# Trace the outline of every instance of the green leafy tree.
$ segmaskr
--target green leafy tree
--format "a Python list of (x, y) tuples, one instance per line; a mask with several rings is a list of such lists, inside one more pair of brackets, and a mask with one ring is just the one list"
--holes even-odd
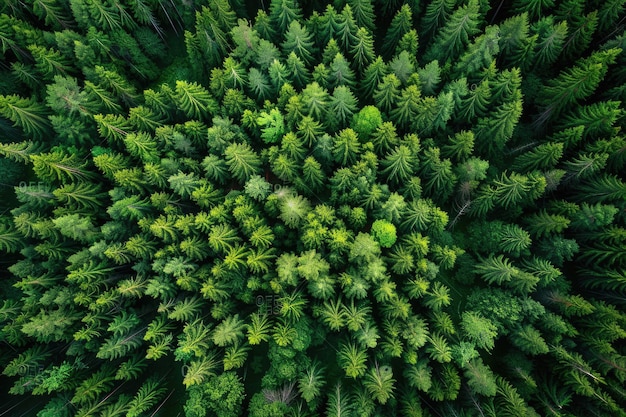
[[(380, 128), (383, 123), (382, 115), (378, 109), (374, 106), (365, 106), (357, 113), (352, 117), (351, 127), (358, 135), (361, 141), (365, 141), (369, 138)], [(395, 134), (395, 129), (393, 129), (393, 133)], [(390, 130), (393, 126), (391, 124)]]
[[(189, 396), (184, 407), (186, 415), (196, 417), (203, 417), (207, 415), (207, 411), (226, 416), (238, 416), (244, 396), (244, 387), (238, 376), (232, 372), (226, 372), (216, 376), (212, 376), (205, 382), (201, 384), (192, 386), (188, 394)], [(206, 404), (210, 404), (207, 410)]]
[(375, 240), (379, 243), (381, 247), (387, 248), (392, 246), (395, 242), (397, 238), (396, 234), (396, 230), (395, 226), (391, 223), (385, 220), (376, 220), (372, 225), (371, 233)]

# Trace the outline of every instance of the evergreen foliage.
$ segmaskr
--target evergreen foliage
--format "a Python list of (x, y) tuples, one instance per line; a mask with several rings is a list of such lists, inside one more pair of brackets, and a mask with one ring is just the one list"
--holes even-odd
[(626, 219), (624, 114), (626, 1), (612, 1), (340, 0), (330, 2), (211, 0), (206, 2), (126, 0), (7, 0), (0, 7), (0, 294), (0, 415), (76, 416), (349, 416), (525, 416), (624, 416)]

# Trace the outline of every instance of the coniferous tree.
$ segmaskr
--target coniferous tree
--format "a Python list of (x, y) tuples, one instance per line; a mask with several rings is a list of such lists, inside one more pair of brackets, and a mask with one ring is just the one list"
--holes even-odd
[(49, 123), (46, 119), (48, 112), (46, 108), (32, 99), (27, 99), (14, 95), (6, 96), (4, 95), (0, 97), (0, 113), (13, 122), (15, 126), (20, 128), (28, 135), (38, 139), (42, 138), (50, 129)]
[[(246, 412), (252, 416), (324, 414), (421, 415), (426, 404), (433, 415), (623, 414), (623, 315), (620, 309), (624, 287), (624, 139), (621, 133), (625, 78), (620, 25), (625, 1), (535, 0), (526, 2), (337, 0), (327, 5), (280, 0), (254, 6), (220, 0), (193, 5), (182, 2), (9, 0), (0, 7), (0, 174), (3, 187), (0, 222), (0, 338), (7, 346), (0, 358), (8, 404), (0, 413), (51, 415), (144, 415), (182, 412), (192, 416), (241, 414), (243, 396), (250, 397)], [(337, 360), (321, 362), (320, 348), (336, 349)], [(182, 368), (179, 382), (160, 372), (163, 367)], [(10, 396), (25, 394), (41, 402), (13, 403)], [(185, 402), (172, 400), (184, 389)]]
[(292, 22), (302, 20), (302, 14), (297, 2), (292, 0), (272, 0), (269, 7), (270, 11), (269, 17), (273, 26), (277, 30), (280, 35), (286, 32)]
[(480, 20), (479, 9), (479, 3), (471, 0), (468, 4), (460, 7), (453, 12), (443, 28), (441, 28), (426, 54), (428, 61), (436, 59), (442, 62), (456, 58), (466, 45), (470, 37), (477, 33)]
[(412, 21), (413, 17), (412, 12), (409, 6), (405, 4), (398, 11), (393, 18), (383, 41), (382, 47), (384, 51), (387, 51), (387, 56), (388, 56), (395, 51), (397, 45), (405, 34), (412, 28)]

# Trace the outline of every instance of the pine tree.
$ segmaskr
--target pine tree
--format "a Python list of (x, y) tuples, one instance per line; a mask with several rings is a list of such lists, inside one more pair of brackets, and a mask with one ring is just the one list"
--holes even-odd
[(455, 74), (469, 74), (474, 73), (483, 68), (489, 66), (493, 59), (500, 51), (499, 47), (500, 29), (496, 26), (490, 26), (485, 29), (484, 33), (479, 36), (468, 46), (467, 50), (461, 57), (459, 61), (454, 68)]
[(342, 166), (348, 166), (355, 162), (361, 147), (359, 140), (355, 132), (350, 128), (346, 128), (333, 137), (334, 141), (333, 151), (335, 156), (334, 160)]
[(95, 209), (102, 207), (104, 195), (101, 191), (101, 187), (96, 184), (90, 183), (77, 182), (58, 188), (52, 192), (59, 202), (63, 203), (70, 207), (77, 208), (86, 208)]
[(273, 26), (270, 18), (264, 9), (258, 8), (256, 16), (254, 20), (253, 29), (257, 31), (262, 39), (261, 42), (265, 41), (269, 41), (273, 40), (276, 35), (275, 29)]
[[(373, 95), (374, 100), (378, 108), (385, 112), (389, 112), (398, 102), (398, 109), (393, 109), (392, 114), (396, 114), (396, 118), (416, 106), (417, 100), (420, 95), (419, 90), (414, 86), (410, 86), (403, 90), (404, 96), (402, 101), (399, 100), (400, 95), (398, 89), (401, 84), (400, 80), (393, 74), (389, 74), (384, 76), (382, 80), (378, 85)], [(406, 108), (406, 110), (398, 110), (401, 108)]]
[(243, 338), (243, 331), (245, 327), (244, 321), (239, 319), (239, 315), (236, 314), (227, 318), (217, 325), (213, 332), (212, 340), (218, 346), (225, 347), (223, 346), (231, 345), (239, 340)]
[(388, 400), (394, 398), (394, 385), (396, 381), (393, 377), (392, 368), (386, 365), (380, 366), (377, 362), (374, 367), (369, 370), (364, 379), (364, 385), (368, 392), (381, 404), (386, 404)]
[(425, 65), (423, 68), (418, 68), (419, 80), (421, 85), (421, 89), (423, 93), (428, 94), (434, 94), (441, 79), (441, 73), (438, 61), (434, 60)]
[(27, 163), (30, 161), (30, 156), (38, 151), (39, 146), (37, 143), (30, 141), (23, 141), (25, 142), (11, 143), (0, 143), (0, 155), (6, 158), (16, 162)]
[(533, 236), (540, 237), (556, 233), (557, 234), (568, 228), (570, 221), (567, 217), (555, 214), (550, 214), (545, 209), (532, 214), (524, 219), (528, 229)]
[(309, 147), (315, 143), (317, 139), (323, 132), (321, 124), (309, 116), (304, 116), (300, 121), (297, 127), (297, 134), (305, 145)]
[(249, 145), (243, 144), (233, 143), (226, 148), (224, 152), (226, 163), (231, 174), (242, 183), (244, 183), (252, 176), (259, 173), (261, 162), (259, 158)]
[(340, 85), (335, 88), (329, 100), (329, 120), (328, 125), (333, 127), (336, 130), (346, 127), (349, 121), (357, 110), (357, 101), (350, 88), (345, 85)]
[(312, 38), (306, 27), (302, 27), (298, 20), (293, 20), (289, 25), (288, 30), (285, 35), (285, 40), (281, 45), (284, 56), (288, 56), (293, 51), (307, 66), (313, 64), (313, 58), (316, 52), (314, 46)]
[(25, 134), (35, 139), (42, 139), (50, 130), (50, 125), (47, 119), (48, 111), (44, 106), (38, 103), (32, 98), (28, 99), (13, 95), (8, 96), (2, 95), (0, 98), (0, 114), (13, 122), (14, 126), (21, 128)]
[(626, 185), (621, 179), (614, 175), (604, 173), (592, 176), (590, 179), (577, 186), (581, 193), (579, 199), (583, 199), (591, 203), (600, 203), (610, 201), (619, 201), (623, 199), (626, 194)]
[(415, 72), (414, 60), (411, 56), (408, 51), (402, 51), (393, 58), (389, 64), (390, 71), (396, 75), (403, 85), (405, 85), (408, 83), (409, 79)]
[(360, 28), (364, 28), (369, 31), (369, 34), (373, 32), (375, 28), (374, 15), (374, 6), (371, 0), (348, 0), (348, 3), (353, 12), (354, 17), (357, 24)]
[(424, 38), (428, 39), (439, 29), (444, 26), (445, 23), (449, 18), (454, 8), (455, 2), (451, 0), (436, 0), (429, 3), (423, 16), (419, 26), (421, 31), (420, 35)]
[(196, 119), (208, 119), (211, 114), (216, 111), (217, 106), (214, 99), (211, 96), (209, 92), (197, 83), (190, 83), (185, 81), (177, 80), (174, 99), (178, 105), (178, 106), (188, 117)]
[(597, 53), (586, 59), (580, 61), (573, 67), (561, 72), (557, 78), (552, 80), (546, 88), (540, 91), (540, 95), (537, 100), (545, 107), (537, 122), (541, 124), (551, 119), (560, 115), (564, 109), (591, 95), (596, 89), (604, 77), (608, 69), (608, 65), (615, 62), (616, 52), (614, 49)]
[(138, 417), (148, 410), (155, 406), (165, 393), (167, 389), (164, 387), (160, 386), (160, 381), (153, 379), (148, 379), (139, 389), (129, 404), (128, 410), (126, 415), (129, 417)]
[(191, 57), (198, 55), (202, 57), (207, 63), (209, 68), (220, 64), (222, 58), (226, 53), (229, 47), (229, 40), (227, 34), (232, 26), (224, 26), (220, 21), (220, 13), (205, 6), (201, 6), (203, 7), (195, 12), (195, 33), (187, 32), (185, 38), (187, 50)]
[(380, 154), (387, 153), (392, 150), (394, 146), (398, 145), (399, 141), (394, 124), (390, 122), (382, 122), (376, 129), (371, 138), (375, 148), (376, 152)]
[(527, 58), (527, 54), (526, 49), (532, 44), (533, 40), (536, 42), (536, 38), (531, 38), (529, 35), (530, 26), (529, 25), (529, 11), (524, 11), (519, 14), (511, 17), (505, 20), (499, 25), (500, 31), (500, 38), (499, 43), (501, 52), (508, 57), (507, 61), (511, 64), (520, 66), (523, 70), (528, 69), (529, 65), (523, 65)]
[(447, 123), (451, 117), (454, 105), (454, 100), (452, 91), (447, 93), (441, 93), (436, 99), (433, 97), (426, 97), (421, 100), (417, 114), (413, 121), (412, 128), (422, 135), (427, 135), (433, 132), (445, 130)]
[(223, 82), (225, 87), (229, 89), (243, 89), (243, 87), (247, 85), (247, 74), (242, 64), (231, 57), (226, 57), (223, 62), (223, 70), (224, 78)]
[[(366, 98), (370, 99), (381, 81), (383, 81), (383, 77), (387, 75), (388, 69), (386, 64), (380, 56), (377, 56), (375, 60), (372, 62), (364, 69), (361, 82), (359, 84), (360, 89)], [(355, 55), (354, 62), (358, 64), (358, 55)]]
[(358, 377), (363, 376), (366, 372), (367, 368), (366, 364), (367, 356), (365, 352), (357, 346), (352, 343), (343, 344), (338, 351), (338, 361), (348, 376), (356, 379)]
[(620, 0), (614, 0), (603, 3), (598, 10), (598, 31), (602, 33), (606, 30), (614, 26), (614, 24), (617, 20), (623, 11), (625, 6), (624, 1)]
[(511, 225), (505, 224), (498, 234), (499, 244), (500, 249), (504, 252), (510, 254), (515, 257), (519, 257), (523, 254), (527, 253), (529, 248), (532, 243), (528, 232), (516, 225)]
[(554, 168), (563, 154), (564, 147), (562, 143), (549, 142), (538, 146), (531, 151), (527, 152), (516, 158), (512, 167), (515, 171), (526, 172), (536, 170), (544, 170)]
[(32, 56), (35, 62), (35, 67), (41, 75), (44, 80), (52, 80), (55, 75), (66, 75), (71, 72), (70, 64), (64, 56), (59, 51), (52, 49), (47, 49), (44, 47), (36, 45), (30, 45), (28, 49)]
[(297, 88), (302, 88), (309, 83), (311, 77), (309, 72), (300, 58), (293, 52), (291, 52), (285, 64), (287, 69), (289, 72), (289, 78), (292, 84)]
[(348, 62), (341, 53), (337, 53), (330, 64), (329, 69), (329, 87), (332, 88), (343, 85), (350, 87), (354, 87), (355, 83), (355, 75)]
[(424, 152), (426, 158), (421, 168), (421, 171), (426, 180), (423, 185), (424, 190), (434, 196), (440, 201), (444, 201), (452, 194), (457, 178), (453, 171), (451, 162), (447, 159), (441, 160), (439, 148), (430, 148)]
[(347, 55), (355, 43), (355, 38), (358, 27), (350, 5), (346, 4), (342, 10), (340, 16), (339, 23), (337, 27), (337, 34), (335, 37), (340, 48), (339, 54)]
[(568, 20), (570, 34), (564, 46), (564, 54), (569, 57), (579, 56), (580, 52), (588, 48), (591, 43), (599, 22), (598, 19), (598, 11), (594, 10), (586, 15), (582, 13), (572, 13), (573, 18)]
[(297, 161), (292, 158), (281, 152), (273, 156), (270, 162), (271, 168), (273, 173), (280, 179), (287, 182), (292, 182), (296, 180), (297, 172)]
[(531, 355), (535, 355), (544, 354), (549, 352), (549, 348), (547, 344), (539, 331), (531, 325), (526, 325), (521, 327), (515, 332), (511, 338), (512, 342), (523, 351), (528, 353)]
[(480, 119), (474, 131), (479, 148), (491, 154), (502, 150), (507, 142), (510, 140), (522, 114), (522, 101), (519, 96), (513, 100), (506, 102), (497, 108), (491, 116)]
[(412, 20), (413, 19), (412, 12), (409, 6), (405, 4), (398, 11), (393, 18), (384, 38), (382, 48), (386, 53), (388, 58), (395, 50), (398, 44), (404, 35), (410, 31), (413, 27)]
[(33, 164), (33, 168), (38, 178), (45, 181), (52, 182), (59, 181), (63, 183), (73, 181), (88, 180), (94, 175), (85, 169), (87, 165), (85, 161), (75, 154), (69, 155), (62, 151), (58, 150), (53, 152), (30, 156)]
[(464, 375), (468, 378), (468, 385), (472, 391), (477, 394), (492, 397), (496, 395), (497, 388), (496, 383), (495, 376), (491, 368), (484, 364), (480, 358), (476, 358), (466, 363), (464, 367), (465, 369)]
[(478, 32), (478, 26), (480, 22), (480, 16), (479, 12), (480, 4), (476, 1), (471, 0), (467, 5), (461, 6), (453, 12), (443, 28), (440, 29), (425, 55), (427, 62), (436, 59), (440, 62), (444, 62), (457, 58), (462, 50), (466, 47), (470, 37)]
[(477, 85), (473, 85), (467, 97), (462, 98), (460, 105), (460, 111), (458, 118), (468, 123), (472, 121), (477, 117), (485, 116), (486, 112), (491, 101), (492, 94), (489, 82), (485, 80), (481, 82)]
[(401, 146), (394, 148), (392, 152), (387, 155), (385, 159), (381, 164), (384, 169), (383, 169), (381, 173), (386, 176), (390, 183), (403, 184), (408, 178), (412, 176), (415, 171), (416, 159), (408, 147), (401, 145)]
[(583, 137), (586, 138), (590, 136), (607, 135), (611, 134), (613, 127), (622, 113), (619, 107), (619, 102), (611, 101), (604, 101), (585, 106), (579, 106), (576, 110), (576, 112), (565, 117), (557, 126), (565, 129), (577, 127), (581, 125), (585, 127), (583, 131)]
[(399, 97), (397, 95), (397, 86), (401, 83), (394, 74), (385, 77), (384, 81), (379, 85), (379, 89), (374, 95), (374, 99), (384, 108), (388, 107), (387, 103), (396, 103), (397, 107), (390, 111), (390, 115), (395, 123), (406, 130), (415, 119), (420, 108), (421, 100), (421, 94), (417, 86), (410, 85), (403, 89)]
[(337, 34), (342, 23), (342, 19), (333, 5), (328, 4), (324, 10), (324, 14), (320, 17), (319, 22), (319, 27), (317, 31), (318, 43), (322, 45), (327, 45), (331, 39), (337, 38)]
[(297, 22), (302, 21), (302, 14), (297, 2), (293, 0), (271, 0), (270, 5), (270, 14), (269, 16), (273, 26), (281, 36), (287, 30), (292, 22), (297, 21)]
[(339, 417), (350, 414), (354, 406), (354, 402), (350, 394), (346, 388), (342, 389), (341, 383), (339, 381), (330, 391), (328, 398), (328, 402), (326, 415), (329, 417)]
[(577, 158), (573, 158), (567, 161), (563, 164), (570, 177), (582, 178), (586, 179), (594, 176), (605, 168), (609, 155), (605, 153), (595, 154), (580, 153)]
[(302, 92), (302, 97), (304, 105), (303, 113), (306, 115), (311, 116), (317, 121), (323, 121), (327, 111), (328, 98), (328, 93), (325, 88), (321, 87), (318, 83), (314, 81), (306, 86), (306, 87)]
[(95, 73), (97, 81), (96, 85), (105, 89), (113, 93), (114, 97), (119, 99), (129, 107), (135, 105), (137, 98), (138, 98), (134, 87), (124, 76), (113, 70), (107, 69), (102, 66), (95, 66)]
[(260, 100), (263, 100), (269, 97), (272, 91), (270, 85), (269, 81), (266, 74), (254, 67), (251, 67), (248, 74), (248, 87), (251, 93)]

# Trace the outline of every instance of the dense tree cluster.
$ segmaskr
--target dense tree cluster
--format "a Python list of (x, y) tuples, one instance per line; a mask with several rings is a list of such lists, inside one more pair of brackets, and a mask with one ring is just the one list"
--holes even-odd
[(73, 416), (469, 416), (626, 416), (626, 183), (626, 117), (626, 1), (342, 0), (269, 0), (261, 3), (236, 0), (5, 0), (0, 8), (0, 253), (0, 415)]

